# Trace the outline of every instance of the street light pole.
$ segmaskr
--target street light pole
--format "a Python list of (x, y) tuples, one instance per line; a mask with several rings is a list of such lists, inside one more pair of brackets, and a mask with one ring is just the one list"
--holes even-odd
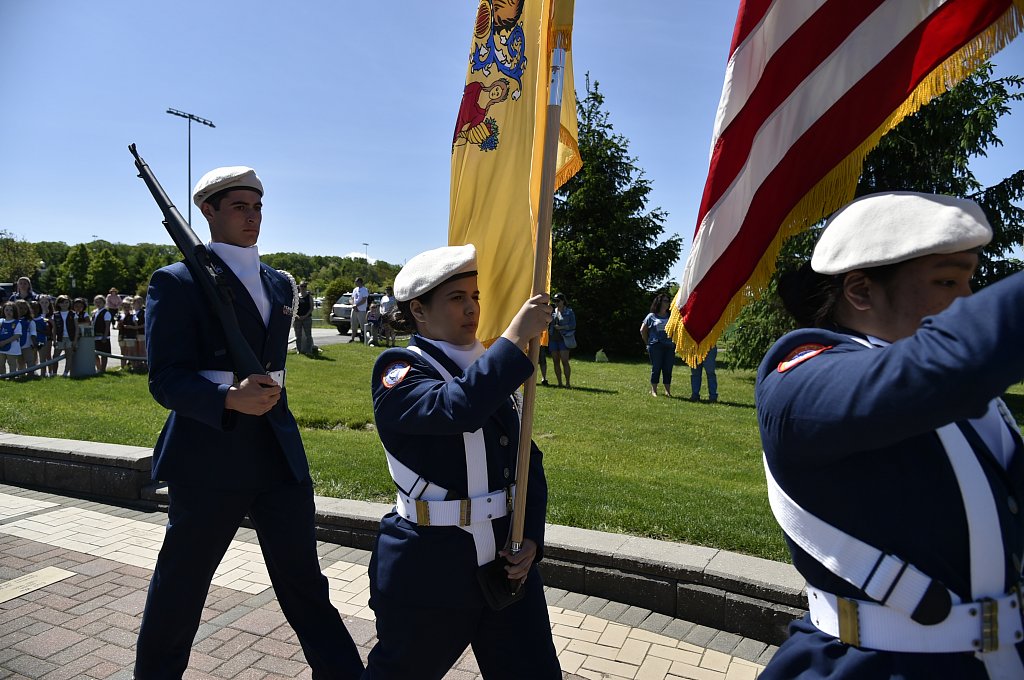
[(368, 247), (369, 243), (363, 242), (362, 245), (364, 245), (364, 258), (366, 265), (366, 274), (368, 280), (369, 278), (370, 270), (368, 258)]
[(191, 176), (191, 122), (194, 121), (213, 128), (217, 127), (211, 121), (201, 118), (193, 114), (170, 108), (168, 108), (166, 113), (187, 119), (188, 121), (188, 183), (186, 195), (189, 197), (188, 204), (188, 223), (191, 224), (191, 208), (192, 202), (190, 199), (190, 195), (192, 187)]

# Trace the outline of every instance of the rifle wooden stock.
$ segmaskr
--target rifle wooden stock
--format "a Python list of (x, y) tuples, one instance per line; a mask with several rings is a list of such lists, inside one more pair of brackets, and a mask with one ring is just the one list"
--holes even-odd
[(232, 291), (222, 277), (216, 273), (211, 263), (209, 252), (171, 201), (150, 168), (140, 156), (134, 143), (128, 147), (134, 158), (140, 177), (146, 184), (164, 216), (163, 224), (182, 255), (194, 281), (199, 284), (209, 303), (212, 313), (220, 320), (239, 381), (253, 374), (267, 375), (266, 372), (241, 332), (234, 309)]

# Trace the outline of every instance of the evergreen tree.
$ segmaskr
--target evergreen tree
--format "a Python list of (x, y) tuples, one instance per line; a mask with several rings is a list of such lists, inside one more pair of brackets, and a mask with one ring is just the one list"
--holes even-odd
[[(981, 205), (993, 228), (994, 240), (984, 249), (974, 284), (977, 289), (1024, 268), (1024, 264), (1009, 255), (1024, 237), (1024, 211), (1017, 203), (1024, 199), (1024, 170), (1019, 170), (991, 187), (984, 188), (970, 169), (970, 159), (986, 155), (987, 149), (1003, 145), (996, 133), (999, 119), (1009, 113), (1011, 102), (1024, 100), (1024, 78), (1013, 76), (992, 80), (992, 65), (986, 64), (956, 87), (932, 101), (894, 128), (866, 158), (856, 192), (858, 196), (888, 190), (908, 190), (952, 195), (974, 199)], [(760, 299), (746, 306), (727, 335), (731, 365), (754, 369), (775, 340), (794, 326), (793, 320), (783, 308), (776, 291), (776, 274)], [(823, 225), (819, 225), (785, 243), (776, 264), (778, 273), (795, 268), (808, 261)]]
[(592, 86), (588, 75), (586, 83), (586, 96), (577, 103), (580, 153), (584, 163), (581, 171), (564, 185), (556, 195), (553, 214), (552, 290), (564, 293), (577, 316), (577, 338), (580, 348), (622, 354), (640, 354), (643, 348), (637, 330), (650, 305), (651, 291), (664, 285), (672, 265), (679, 257), (683, 240), (676, 234), (660, 242), (667, 214), (660, 208), (646, 210), (651, 184), (628, 151), (628, 139), (614, 132), (597, 81)]

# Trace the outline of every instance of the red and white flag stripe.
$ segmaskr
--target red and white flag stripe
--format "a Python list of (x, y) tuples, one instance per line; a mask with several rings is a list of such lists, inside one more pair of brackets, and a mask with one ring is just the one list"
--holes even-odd
[(743, 306), (770, 278), (781, 241), (816, 222), (852, 198), (864, 155), (901, 119), (963, 78), (1022, 30), (1024, 0), (747, 0), (741, 3), (712, 140), (710, 164), (691, 251), (684, 269), (677, 305), (669, 330), (682, 354), (690, 360), (703, 356)]

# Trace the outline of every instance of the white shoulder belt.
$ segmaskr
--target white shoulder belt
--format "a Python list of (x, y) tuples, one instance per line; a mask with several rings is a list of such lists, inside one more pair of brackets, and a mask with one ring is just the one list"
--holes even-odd
[[(514, 497), (514, 486), (494, 492), (489, 491), (485, 442), (482, 428), (473, 432), (463, 433), (469, 498), (464, 499), (444, 500), (448, 490), (431, 482), (404, 464), (385, 449), (389, 471), (399, 491), (396, 502), (396, 510), (403, 518), (422, 526), (457, 526), (473, 535), (479, 567), (496, 559), (496, 550), (491, 521), (510, 514)], [(448, 383), (455, 378), (438, 361), (418, 347), (413, 345), (406, 348), (428, 362)]]
[(971, 591), (975, 601), (962, 603), (956, 595), (912, 565), (840, 530), (804, 509), (780, 488), (764, 459), (769, 499), (774, 516), (790, 539), (829, 570), (869, 595), (876, 603), (848, 599), (808, 586), (810, 618), (817, 628), (847, 643), (863, 648), (912, 653), (974, 652), (986, 667), (990, 678), (1024, 678), (1024, 667), (1014, 645), (1024, 640), (1020, 592), (1016, 587), (1006, 594), (1003, 572), (1005, 556), (992, 490), (973, 449), (955, 423), (936, 430), (956, 476), (967, 514), (970, 548)]

